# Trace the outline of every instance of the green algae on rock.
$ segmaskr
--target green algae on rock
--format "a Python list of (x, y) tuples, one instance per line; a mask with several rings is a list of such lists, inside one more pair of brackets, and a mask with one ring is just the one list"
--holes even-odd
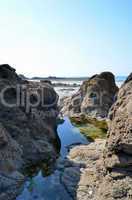
[(79, 128), (80, 132), (86, 136), (86, 138), (87, 138), (91, 141), (93, 141), (98, 138), (102, 139), (106, 138), (107, 132), (108, 127), (107, 124), (106, 120), (97, 120), (99, 119), (89, 117), (85, 115), (80, 115), (78, 116), (74, 116), (70, 118), (72, 123), (78, 128)]

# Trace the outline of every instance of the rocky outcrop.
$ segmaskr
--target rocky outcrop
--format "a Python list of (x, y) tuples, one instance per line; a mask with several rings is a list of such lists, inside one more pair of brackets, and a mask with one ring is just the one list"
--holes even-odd
[(125, 84), (132, 80), (132, 73), (130, 73), (130, 74), (127, 78), (124, 83)]
[(38, 162), (43, 161), (50, 163), (48, 164), (54, 163), (58, 155), (59, 149), (59, 139), (56, 132), (56, 120), (58, 113), (57, 105), (58, 97), (51, 85), (45, 83), (45, 84), (30, 82), (23, 80), (16, 74), (15, 70), (8, 65), (1, 65), (0, 68), (0, 200), (8, 199), (10, 200), (15, 199), (16, 195), (20, 192), (22, 184), (25, 178), (22, 174), (22, 170), (28, 165), (34, 165)]
[(105, 140), (102, 140), (98, 139), (94, 142), (87, 145), (79, 145), (71, 149), (69, 155), (65, 158), (60, 158), (57, 162), (56, 171), (57, 172), (52, 175), (52, 179), (50, 183), (51, 183), (53, 188), (56, 188), (56, 192), (57, 191), (54, 195), (55, 199), (74, 200), (72, 199), (78, 200), (82, 200), (80, 199), (86, 200), (90, 199), (93, 195), (93, 191), (95, 184), (95, 182), (93, 185), (93, 181), (95, 181), (95, 177), (93, 176), (96, 170), (95, 163), (101, 158), (105, 144)]
[[(109, 168), (114, 168), (114, 167), (118, 168), (122, 167), (123, 170), (123, 164), (125, 168), (125, 171), (128, 167), (132, 172), (131, 158), (132, 154), (132, 78), (128, 80), (130, 81), (126, 81), (121, 88), (118, 95), (116, 103), (113, 105), (111, 110), (109, 114), (110, 122), (107, 143), (107, 148), (105, 152), (105, 159), (107, 164), (105, 165)], [(107, 160), (108, 157), (109, 162)], [(110, 166), (109, 165), (111, 162)]]
[(2, 64), (4, 65), (0, 65), (0, 79), (8, 81), (17, 82), (21, 82), (21, 80), (19, 76), (17, 76), (16, 72), (15, 74), (15, 69), (10, 66), (7, 64)]
[[(129, 76), (125, 82), (120, 89), (116, 101), (112, 107), (109, 113), (109, 120), (108, 124), (109, 126), (108, 133), (106, 141), (104, 140), (96, 140), (92, 143), (88, 145), (78, 146), (74, 147), (70, 152), (68, 158), (70, 159), (67, 161), (73, 163), (67, 167), (63, 170), (62, 181), (65, 186), (67, 190), (71, 195), (73, 199), (82, 200), (132, 200), (132, 76)], [(75, 166), (78, 164), (78, 167)]]
[(100, 74), (92, 76), (89, 80), (83, 82), (78, 92), (70, 97), (65, 98), (60, 101), (60, 105), (61, 111), (64, 115), (72, 115), (78, 113), (82, 113), (87, 114), (93, 117), (99, 117), (103, 118), (107, 117), (108, 113), (109, 110), (115, 100), (115, 96), (118, 91), (118, 89), (115, 83), (115, 79), (113, 74), (109, 72), (104, 72)]
[(132, 76), (130, 75), (120, 89), (117, 98), (117, 100), (114, 105), (113, 105), (109, 114), (110, 121), (109, 122), (109, 127), (108, 136), (105, 149), (103, 158), (101, 164), (103, 166), (104, 170), (103, 170), (105, 173), (100, 180), (100, 184), (98, 186), (97, 184), (98, 188), (96, 191), (95, 199), (110, 200), (117, 199), (124, 200), (128, 200), (132, 199)]

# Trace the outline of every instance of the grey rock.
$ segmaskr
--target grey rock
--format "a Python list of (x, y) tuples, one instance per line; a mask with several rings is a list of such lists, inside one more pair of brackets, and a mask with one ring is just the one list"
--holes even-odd
[(83, 82), (78, 92), (70, 97), (66, 97), (61, 100), (60, 102), (60, 106), (61, 112), (65, 115), (73, 115), (77, 113), (80, 113), (87, 114), (93, 117), (99, 117), (103, 118), (107, 117), (110, 108), (114, 102), (115, 100), (115, 96), (118, 91), (118, 88), (115, 83), (115, 78), (113, 74), (109, 72), (104, 72), (100, 74), (92, 76), (89, 80)]
[[(14, 69), (8, 65), (0, 65), (0, 95), (4, 90), (4, 102), (1, 95), (0, 98), (0, 162), (0, 172), (1, 176), (0, 181), (0, 200), (6, 199), (13, 200), (19, 192), (24, 180), (24, 176), (22, 174), (22, 169), (28, 166), (38, 164), (36, 163), (42, 161), (49, 162), (49, 165), (53, 166), (58, 155), (60, 146), (60, 142), (56, 130), (56, 119), (58, 114), (58, 110), (57, 106), (58, 96), (54, 90), (51, 85), (44, 84), (34, 82), (30, 82), (22, 80), (16, 73)], [(18, 104), (17, 97), (23, 97)], [(39, 97), (37, 104), (35, 106), (36, 100), (36, 96)], [(18, 177), (16, 179), (16, 175), (11, 175), (17, 173), (18, 173)], [(13, 106), (9, 105), (13, 104)]]

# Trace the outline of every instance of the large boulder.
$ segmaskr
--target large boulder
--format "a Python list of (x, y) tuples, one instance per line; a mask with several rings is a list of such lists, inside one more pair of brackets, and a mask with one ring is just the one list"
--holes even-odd
[(131, 200), (132, 198), (132, 73), (127, 79), (120, 89), (117, 98), (117, 100), (114, 105), (113, 105), (109, 114), (109, 127), (108, 136), (105, 149), (103, 158), (102, 163), (101, 163), (104, 168), (105, 174), (101, 180), (99, 187), (99, 189), (97, 190), (95, 199), (110, 200), (114, 200), (118, 199), (123, 200)]
[[(87, 200), (127, 200), (132, 200), (132, 76), (129, 76), (125, 82), (120, 89), (117, 98), (117, 100), (112, 107), (109, 113), (109, 127), (107, 139), (102, 158), (97, 161), (92, 169), (88, 167), (87, 168), (82, 175), (81, 180), (80, 178), (81, 183), (81, 187), (78, 187), (77, 196), (79, 197), (76, 199), (86, 199), (85, 197), (83, 198), (80, 197), (80, 190), (82, 186), (87, 180), (87, 188), (91, 188), (91, 197), (88, 197)], [(85, 193), (87, 196), (87, 191), (85, 187)], [(82, 180), (84, 180), (83, 182), (82, 184)]]
[(121, 168), (125, 170), (130, 169), (128, 170), (132, 172), (132, 77), (131, 75), (131, 79), (130, 76), (128, 78), (120, 89), (117, 98), (117, 100), (114, 105), (113, 105), (109, 114), (109, 120), (110, 118), (107, 144), (105, 154), (105, 163), (106, 167), (110, 169), (117, 168)]
[(114, 102), (115, 100), (115, 96), (118, 91), (118, 88), (115, 83), (115, 78), (113, 74), (109, 72), (104, 72), (100, 74), (92, 76), (89, 80), (83, 82), (78, 92), (70, 97), (65, 98), (60, 102), (61, 112), (65, 115), (73, 115), (77, 113), (82, 113), (87, 114), (93, 117), (99, 117), (103, 118), (107, 117), (109, 109)]
[[(24, 176), (20, 173), (24, 168), (30, 165), (34, 165), (38, 162), (43, 161), (47, 162), (52, 165), (58, 156), (60, 145), (59, 139), (57, 135), (57, 130), (56, 121), (58, 113), (57, 103), (58, 99), (58, 96), (54, 90), (51, 85), (44, 84), (24, 81), (18, 76), (13, 68), (8, 65), (1, 65), (0, 68), (0, 177), (0, 199), (15, 199), (16, 195), (20, 192), (20, 187), (24, 180)], [(13, 191), (11, 196), (11, 191)]]
[(2, 64), (4, 65), (0, 65), (0, 80), (8, 80), (6, 81), (10, 80), (12, 82), (21, 82), (22, 81), (20, 77), (17, 75), (15, 71), (16, 71), (16, 70), (7, 64)]

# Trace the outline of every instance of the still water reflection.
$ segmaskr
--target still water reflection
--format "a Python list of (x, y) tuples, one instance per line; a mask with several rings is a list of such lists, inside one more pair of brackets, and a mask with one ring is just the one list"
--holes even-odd
[[(25, 184), (21, 195), (17, 197), (17, 199), (15, 200), (71, 200), (71, 198), (66, 191), (63, 185), (61, 185), (59, 178), (59, 173), (60, 173), (57, 169), (51, 174), (47, 176), (43, 176), (46, 174), (45, 171), (45, 167), (41, 168), (38, 167), (36, 172), (34, 172), (30, 177), (29, 174), (31, 173), (28, 173), (28, 179)], [(73, 146), (77, 144), (87, 144), (88, 142), (86, 138), (79, 132), (79, 129), (75, 128), (71, 123), (69, 119), (66, 117), (63, 124), (58, 125), (58, 134), (60, 138), (61, 142), (61, 145), (60, 158), (64, 158), (68, 154), (68, 150), (70, 146)]]

